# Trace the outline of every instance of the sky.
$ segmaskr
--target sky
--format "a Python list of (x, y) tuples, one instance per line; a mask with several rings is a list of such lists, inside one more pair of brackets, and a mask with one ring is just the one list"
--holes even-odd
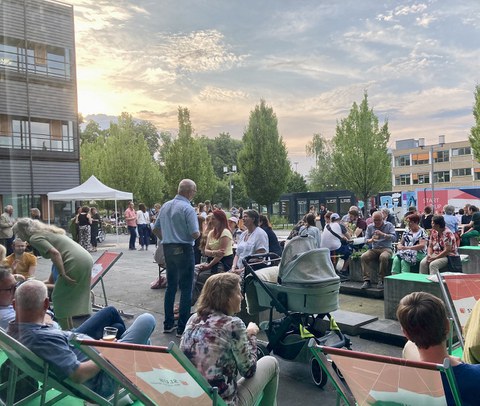
[(160, 131), (177, 131), (177, 107), (188, 107), (195, 133), (213, 138), (223, 131), (240, 140), (248, 124), (249, 114), (262, 99), (273, 108), (278, 120), (279, 132), (286, 144), (293, 167), (305, 175), (314, 161), (305, 154), (305, 146), (316, 132), (330, 139), (335, 135), (336, 123), (347, 116), (354, 102), (360, 103), (366, 90), (370, 105), (382, 124), (388, 119), (391, 147), (395, 148), (395, 140), (424, 137), (427, 145), (437, 143), (439, 135), (445, 135), (447, 142), (465, 140), (474, 122), (472, 111), (475, 87), (480, 81), (480, 2), (476, 0), (387, 1), (369, 0), (175, 0), (72, 0), (75, 12), (76, 48), (79, 112), (106, 125), (123, 111), (131, 113), (135, 118), (152, 121)]

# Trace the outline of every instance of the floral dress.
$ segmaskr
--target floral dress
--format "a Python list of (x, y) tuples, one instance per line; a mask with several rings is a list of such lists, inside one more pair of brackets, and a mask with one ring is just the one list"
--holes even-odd
[(237, 391), (237, 373), (246, 378), (252, 377), (256, 370), (256, 336), (247, 336), (245, 324), (239, 317), (229, 316), (219, 312), (214, 312), (203, 318), (197, 314), (192, 315), (187, 324), (180, 343), (180, 348), (211, 385), (218, 387), (219, 393), (228, 406), (234, 406), (238, 404)]

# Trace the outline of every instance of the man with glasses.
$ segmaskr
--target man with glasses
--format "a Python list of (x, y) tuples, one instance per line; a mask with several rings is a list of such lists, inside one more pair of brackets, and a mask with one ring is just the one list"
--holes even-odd
[(175, 198), (165, 203), (161, 208), (155, 224), (153, 232), (160, 239), (164, 248), (167, 278), (167, 288), (165, 293), (164, 306), (165, 316), (163, 333), (170, 333), (175, 330), (174, 307), (175, 296), (178, 287), (181, 293), (179, 308), (179, 316), (177, 330), (178, 338), (182, 335), (190, 315), (193, 281), (195, 264), (193, 247), (195, 241), (200, 235), (197, 215), (190, 202), (194, 197), (197, 190), (195, 182), (189, 179), (183, 179), (179, 184), (177, 194)]

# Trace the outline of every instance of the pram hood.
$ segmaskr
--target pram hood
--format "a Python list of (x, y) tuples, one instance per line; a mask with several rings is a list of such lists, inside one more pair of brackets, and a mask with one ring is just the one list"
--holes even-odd
[[(305, 286), (339, 281), (339, 277), (336, 274), (330, 256), (330, 251), (326, 248), (314, 248), (310, 243), (315, 243), (313, 238), (309, 237), (295, 237), (285, 248), (279, 268), (278, 283), (285, 286)], [(298, 242), (293, 240), (298, 239)]]

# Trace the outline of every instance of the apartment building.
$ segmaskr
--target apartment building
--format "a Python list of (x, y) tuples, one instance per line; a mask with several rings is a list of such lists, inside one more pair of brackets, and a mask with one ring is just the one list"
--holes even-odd
[[(76, 73), (75, 66), (75, 46), (73, 6), (55, 1), (47, 0), (0, 0), (0, 207), (10, 204), (14, 206), (15, 216), (28, 216), (30, 207), (39, 207), (43, 213), (47, 213), (47, 193), (77, 186), (80, 182)], [(56, 211), (60, 212), (66, 208), (62, 202)]]
[(433, 175), (434, 188), (438, 189), (451, 188), (480, 187), (480, 163), (474, 158), (470, 144), (467, 138), (463, 141), (445, 142), (445, 137), (440, 135), (438, 144), (424, 145), (424, 138), (400, 140), (396, 142), (396, 147), (392, 152), (392, 190), (395, 192), (412, 191), (426, 188), (431, 189), (431, 180)]

